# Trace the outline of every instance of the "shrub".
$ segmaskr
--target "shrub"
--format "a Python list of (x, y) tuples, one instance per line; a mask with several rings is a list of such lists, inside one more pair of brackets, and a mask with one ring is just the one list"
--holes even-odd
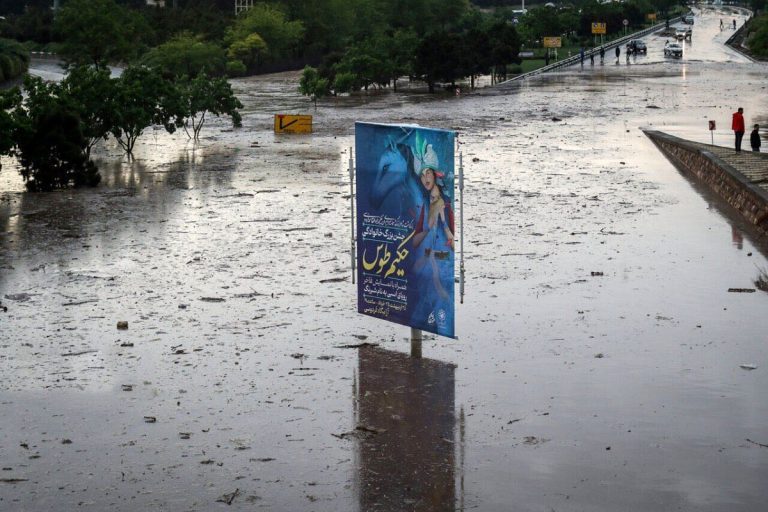
[(350, 72), (340, 72), (336, 74), (333, 84), (333, 88), (335, 93), (345, 93), (352, 92), (355, 84), (356, 78), (354, 74)]
[(232, 60), (227, 62), (226, 67), (227, 75), (231, 77), (236, 77), (245, 75), (247, 70), (245, 64), (238, 60)]
[(21, 166), (20, 170), (28, 191), (48, 191), (65, 187), (96, 186), (100, 181), (101, 177), (95, 164), (85, 155), (86, 140), (81, 133), (79, 120), (76, 114), (59, 103), (51, 103), (47, 109), (38, 116), (28, 119), (28, 123), (18, 131), (17, 143)]

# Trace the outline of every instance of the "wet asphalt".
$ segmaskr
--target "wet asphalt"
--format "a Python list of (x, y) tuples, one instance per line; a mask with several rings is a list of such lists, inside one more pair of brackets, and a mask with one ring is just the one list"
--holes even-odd
[[(757, 511), (768, 501), (768, 295), (754, 283), (768, 268), (768, 247), (720, 200), (676, 170), (641, 132), (646, 127), (709, 143), (708, 119), (716, 119), (715, 144), (731, 145), (730, 113), (742, 105), (748, 124), (768, 125), (766, 63), (752, 63), (725, 45), (718, 18), (744, 20), (738, 14), (697, 10), (693, 37), (680, 61), (663, 58), (663, 38), (648, 36), (649, 55), (535, 77), (510, 89), (432, 96), (412, 88), (321, 100), (317, 110), (296, 92), (297, 73), (245, 78), (232, 82), (245, 106), (242, 130), (213, 120), (196, 146), (182, 135), (147, 129), (130, 163), (111, 140), (96, 151), (104, 182), (98, 189), (29, 194), (8, 159), (0, 173), (0, 302), (0, 437), (0, 510), (282, 510)], [(466, 297), (456, 308), (458, 340), (426, 337), (423, 361), (409, 358), (408, 329), (358, 315), (349, 265), (350, 233), (348, 159), (356, 120), (416, 124), (458, 130), (466, 173), (465, 205)], [(273, 134), (274, 113), (313, 113), (315, 133), (306, 137)], [(45, 64), (34, 68), (55, 77), (55, 67)]]

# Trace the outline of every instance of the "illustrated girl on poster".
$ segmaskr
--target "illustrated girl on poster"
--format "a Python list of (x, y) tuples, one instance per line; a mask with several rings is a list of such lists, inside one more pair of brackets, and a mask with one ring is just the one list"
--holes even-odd
[(423, 188), (424, 200), (420, 206), (414, 228), (413, 245), (417, 258), (412, 270), (419, 299), (412, 316), (413, 321), (419, 323), (427, 323), (431, 330), (436, 328), (441, 335), (441, 327), (452, 325), (454, 269), (453, 265), (454, 235), (455, 231), (454, 218), (450, 197), (452, 190), (450, 178), (441, 167), (437, 154), (432, 145), (427, 143), (417, 134), (413, 149), (414, 157), (414, 170), (419, 178)]

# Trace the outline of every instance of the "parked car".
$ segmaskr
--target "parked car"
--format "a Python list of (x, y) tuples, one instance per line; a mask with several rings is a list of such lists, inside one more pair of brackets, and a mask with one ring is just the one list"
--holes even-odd
[(694, 18), (693, 14), (688, 14), (682, 17), (682, 19), (683, 23), (690, 24), (690, 25), (694, 24)]
[(664, 46), (664, 56), (674, 58), (682, 58), (683, 54), (683, 47), (678, 43), (670, 43)]
[(647, 47), (645, 43), (641, 40), (631, 40), (627, 43), (626, 48), (627, 52), (636, 54), (640, 53), (645, 54), (647, 53)]

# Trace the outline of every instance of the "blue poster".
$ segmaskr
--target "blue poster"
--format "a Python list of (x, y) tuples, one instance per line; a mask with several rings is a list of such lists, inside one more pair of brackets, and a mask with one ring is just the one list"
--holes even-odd
[(455, 312), (454, 303), (454, 154), (455, 132), (404, 125), (356, 123), (355, 133), (356, 159), (358, 312), (447, 337), (454, 337)]

